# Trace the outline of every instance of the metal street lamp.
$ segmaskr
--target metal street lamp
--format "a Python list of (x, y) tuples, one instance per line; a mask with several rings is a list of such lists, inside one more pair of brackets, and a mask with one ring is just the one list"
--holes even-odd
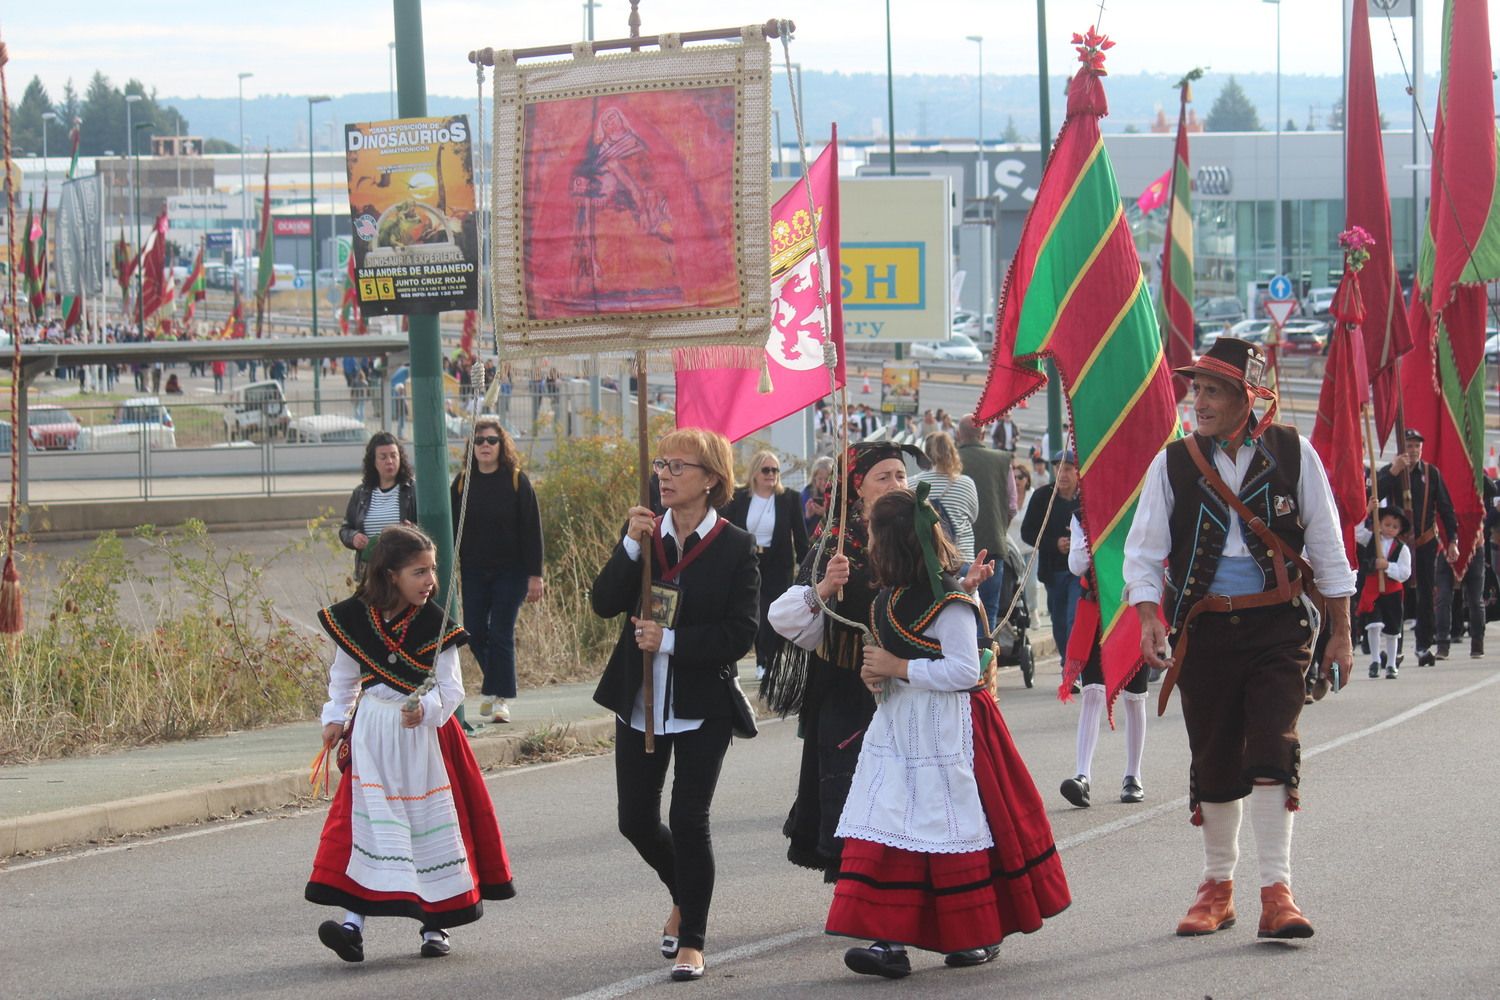
[(585, 13), (585, 40), (590, 41), (594, 41), (594, 10), (604, 5), (598, 0), (585, 0), (583, 6)]
[(243, 118), (243, 80), (254, 76), (254, 72), (239, 72), (237, 76), (238, 84), (238, 110), (239, 118), (241, 193), (241, 237), (246, 242), (242, 249), (243, 265), (244, 270), (242, 288), (249, 286), (249, 244), (247, 236), (249, 211), (245, 153), (246, 145)]
[(47, 162), (48, 156), (48, 136), (47, 121), (56, 122), (60, 120), (55, 111), (49, 110), (42, 113), (41, 118), (42, 122), (43, 172), (44, 188), (49, 177)]
[(988, 185), (987, 168), (984, 149), (983, 102), (983, 35), (966, 35), (966, 40), (976, 43), (978, 56), (978, 152), (975, 194), (980, 214), (981, 252), (981, 290), (979, 339), (984, 340), (985, 320), (989, 312), (990, 274), (990, 245), (991, 235), (988, 225)]
[(132, 105), (143, 100), (143, 96), (138, 94), (126, 94), (125, 98), (127, 119), (127, 155), (131, 158), (133, 165), (133, 185), (134, 191), (133, 208), (136, 236), (137, 263), (136, 272), (138, 323), (138, 334), (144, 338), (143, 307), (141, 299), (140, 263), (143, 259), (141, 241), (139, 182), (138, 158), (134, 146), (135, 129), (132, 123)]
[(1276, 84), (1275, 159), (1275, 214), (1274, 225), (1276, 256), (1273, 273), (1278, 274), (1283, 273), (1283, 231), (1281, 181), (1281, 136), (1283, 124), (1281, 102), (1281, 5), (1280, 0), (1262, 0), (1276, 6)]
[[(319, 266), (319, 244), (316, 214), (317, 204), (314, 183), (313, 107), (317, 104), (329, 102), (330, 97), (326, 95), (308, 96), (309, 178), (309, 216), (312, 248), (311, 259), (311, 299), (312, 303), (311, 324), (312, 337), (319, 337), (318, 322), (317, 274)], [(320, 382), (322, 359), (314, 359), (313, 374), (315, 414), (321, 413), (321, 399)]]

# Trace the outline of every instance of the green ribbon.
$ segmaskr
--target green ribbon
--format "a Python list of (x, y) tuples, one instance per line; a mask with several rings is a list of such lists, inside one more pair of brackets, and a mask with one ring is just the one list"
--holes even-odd
[(917, 502), (914, 515), (915, 526), (925, 565), (932, 594), (935, 599), (943, 593), (941, 578), (943, 567), (938, 561), (933, 542), (933, 532), (940, 520), (936, 510), (929, 500), (931, 484), (928, 480), (919, 483), (916, 492)]

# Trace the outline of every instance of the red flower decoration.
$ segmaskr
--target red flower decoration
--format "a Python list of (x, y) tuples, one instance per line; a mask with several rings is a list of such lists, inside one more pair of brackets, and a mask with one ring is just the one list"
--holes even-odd
[(1103, 76), (1108, 74), (1104, 67), (1105, 57), (1104, 53), (1116, 44), (1107, 36), (1097, 33), (1093, 25), (1083, 34), (1074, 33), (1071, 40), (1079, 57), (1079, 61), (1096, 76)]

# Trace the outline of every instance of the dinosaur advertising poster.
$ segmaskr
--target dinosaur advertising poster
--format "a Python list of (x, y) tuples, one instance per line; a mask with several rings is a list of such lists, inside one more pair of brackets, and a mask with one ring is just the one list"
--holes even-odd
[(470, 128), (467, 115), (419, 118), (346, 125), (346, 150), (357, 294), (366, 315), (423, 314), (478, 308), (479, 278), (478, 233)]

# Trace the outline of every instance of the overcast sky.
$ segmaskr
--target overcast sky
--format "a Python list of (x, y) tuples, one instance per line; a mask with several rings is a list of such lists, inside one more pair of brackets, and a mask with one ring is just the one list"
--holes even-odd
[[(70, 77), (81, 92), (96, 68), (118, 85), (136, 76), (164, 97), (234, 96), (237, 71), (253, 72), (245, 95), (367, 92), (387, 89), (387, 43), (393, 38), (391, 4), (382, 0), (267, 0), (250, 4), (101, 0), (61, 0), (51, 3), (6, 3), (0, 26), (12, 57), (7, 69), (13, 101), (34, 74), (56, 95)], [(1276, 8), (1264, 0), (1106, 0), (1101, 28), (1119, 43), (1108, 55), (1112, 73), (1178, 73), (1198, 62), (1219, 73), (1273, 71), (1276, 63)], [(788, 16), (798, 22), (791, 57), (809, 71), (885, 72), (884, 4), (879, 0), (641, 0), (644, 33), (757, 23), (771, 16)], [(984, 35), (985, 73), (1035, 74), (1036, 4), (1031, 0), (891, 0), (895, 72), (906, 73), (974, 73), (977, 52), (965, 35)], [(466, 52), (485, 45), (511, 48), (573, 41), (583, 36), (582, 0), (427, 0), (423, 5), (428, 93), (455, 96), (473, 94), (476, 80)], [(1341, 0), (1286, 0), (1282, 28), (1282, 69), (1287, 74), (1340, 74)], [(1069, 34), (1098, 20), (1099, 0), (1047, 0), (1050, 71), (1054, 74), (1072, 72)], [(596, 12), (596, 38), (627, 35), (628, 0), (603, 0)], [(1422, 0), (1427, 70), (1437, 68), (1442, 3)], [(1384, 21), (1372, 24), (1377, 72), (1400, 72), (1400, 60)], [(1402, 52), (1411, 60), (1410, 19), (1396, 20)], [(1492, 30), (1500, 20), (1498, 2), (1490, 11)]]

